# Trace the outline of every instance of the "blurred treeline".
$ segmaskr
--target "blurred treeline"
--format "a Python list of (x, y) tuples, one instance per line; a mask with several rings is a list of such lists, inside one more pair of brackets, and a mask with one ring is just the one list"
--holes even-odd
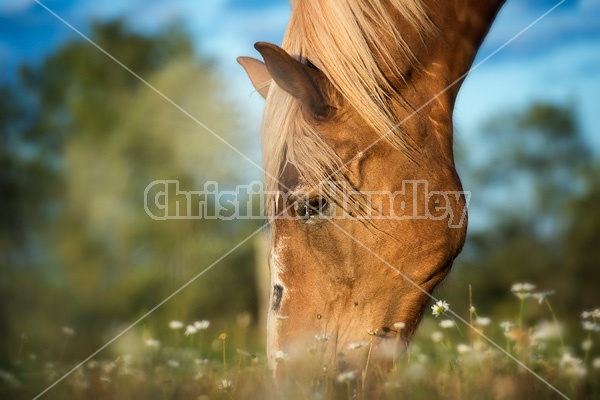
[[(479, 145), (475, 148), (466, 141), (459, 142), (459, 168), (467, 190), (471, 191), (470, 210), (476, 210), (476, 217), (486, 220), (484, 224), (473, 222), (480, 227), (470, 231), (463, 253), (457, 260), (453, 272), (438, 293), (440, 297), (449, 299), (454, 309), (468, 316), (470, 283), (472, 301), (480, 313), (508, 320), (515, 319), (509, 309), (517, 300), (509, 291), (513, 283), (528, 282), (536, 285), (536, 292), (554, 291), (548, 299), (560, 320), (566, 322), (565, 331), (571, 334), (581, 333), (580, 315), (583, 310), (597, 308), (600, 304), (600, 161), (578, 123), (577, 109), (574, 103), (555, 104), (542, 101), (523, 109), (500, 112), (482, 125), (479, 135)], [(547, 315), (548, 320), (552, 320), (551, 312), (532, 298), (525, 310), (525, 315), (539, 315), (540, 307)]]
[[(250, 181), (245, 162), (196, 123), (87, 42), (78, 40), (66, 44), (38, 64), (22, 66), (17, 81), (1, 88), (0, 105), (0, 366), (33, 353), (40, 360), (60, 361), (81, 360), (172, 293), (255, 230), (261, 221), (173, 220), (156, 222), (144, 212), (144, 190), (152, 180), (179, 180), (181, 190), (202, 190), (205, 181), (217, 180), (223, 189)], [(248, 153), (250, 141), (233, 102), (227, 98), (225, 82), (211, 62), (198, 57), (188, 36), (176, 27), (148, 37), (131, 31), (122, 22), (93, 23), (90, 37), (109, 53), (239, 149)], [(218, 327), (220, 321), (234, 320), (237, 313), (257, 311), (254, 275), (254, 247), (250, 240), (137, 326), (147, 338), (163, 334), (169, 320), (194, 321), (206, 318)], [(76, 331), (66, 353), (63, 326)]]
[[(38, 64), (21, 67), (18, 81), (1, 87), (0, 106), (0, 365), (9, 366), (31, 353), (41, 360), (64, 361), (82, 360), (254, 231), (261, 221), (178, 220), (156, 222), (146, 215), (143, 205), (144, 189), (155, 179), (178, 179), (183, 189), (200, 191), (207, 180), (216, 180), (224, 187), (248, 183), (248, 163), (113, 61), (86, 42), (76, 41), (66, 44)], [(573, 105), (536, 103), (527, 109), (500, 113), (483, 126), (481, 146), (461, 142), (459, 157), (466, 190), (472, 191), (471, 208), (486, 219), (482, 229), (473, 230), (452, 274), (436, 295), (449, 301), (453, 309), (465, 316), (468, 305), (468, 283), (473, 287), (473, 301), (482, 314), (493, 315), (498, 322), (515, 303), (508, 290), (513, 282), (529, 281), (542, 290), (556, 290), (550, 299), (562, 320), (578, 321), (581, 310), (600, 306), (600, 161), (585, 142)], [(226, 97), (226, 80), (209, 61), (199, 58), (186, 34), (174, 28), (148, 37), (130, 31), (120, 22), (92, 24), (91, 39), (242, 151), (247, 151), (258, 138), (244, 135), (236, 105)], [(249, 311), (256, 319), (255, 248), (250, 240), (142, 322), (138, 337), (166, 339), (169, 320), (194, 321), (206, 318), (218, 327), (234, 322), (238, 313)], [(64, 325), (76, 331), (65, 353)]]

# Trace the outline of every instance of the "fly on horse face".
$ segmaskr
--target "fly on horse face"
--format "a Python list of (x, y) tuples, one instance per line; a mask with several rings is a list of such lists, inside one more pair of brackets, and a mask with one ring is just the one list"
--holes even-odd
[[(466, 201), (454, 164), (452, 114), (459, 87), (503, 0), (471, 0), (459, 1), (425, 0), (295, 0), (282, 47), (262, 42), (255, 45), (265, 62), (247, 57), (238, 58), (258, 92), (266, 99), (263, 123), (263, 152), (268, 194), (267, 211), (271, 220), (271, 303), (268, 320), (268, 355), (273, 368), (278, 351), (286, 353), (290, 363), (316, 344), (323, 365), (331, 371), (363, 368), (366, 350), (378, 365), (389, 365), (411, 339), (435, 287), (445, 278), (463, 245), (466, 232)], [(348, 350), (352, 343), (369, 341), (363, 350)]]

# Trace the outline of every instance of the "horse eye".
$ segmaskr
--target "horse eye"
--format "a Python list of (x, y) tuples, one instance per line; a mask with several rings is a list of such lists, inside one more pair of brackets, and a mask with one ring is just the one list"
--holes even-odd
[(295, 206), (295, 212), (297, 216), (304, 220), (307, 220), (312, 218), (316, 218), (323, 214), (326, 210), (328, 206), (327, 202), (324, 198), (320, 197), (316, 197), (311, 199), (307, 202), (303, 201), (298, 201)]
[(328, 205), (327, 201), (324, 198), (320, 197), (315, 197), (317, 198), (310, 199), (308, 203), (307, 212), (309, 218), (312, 217), (316, 217), (324, 213)]
[(308, 217), (308, 211), (307, 204), (303, 202), (299, 204), (298, 203), (295, 210), (297, 215), (303, 219), (309, 218)]

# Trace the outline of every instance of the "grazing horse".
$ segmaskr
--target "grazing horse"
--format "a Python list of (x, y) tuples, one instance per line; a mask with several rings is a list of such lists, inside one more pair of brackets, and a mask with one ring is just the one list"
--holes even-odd
[[(411, 339), (433, 290), (445, 278), (462, 247), (466, 236), (466, 200), (454, 164), (452, 112), (459, 87), (504, 0), (295, 0), (282, 47), (262, 42), (255, 45), (265, 62), (247, 57), (238, 58), (258, 92), (266, 99), (262, 137), (267, 193), (267, 209), (271, 222), (271, 299), (267, 331), (267, 353), (272, 366), (280, 370), (316, 347), (322, 365), (333, 371), (364, 368), (366, 354), (380, 365), (390, 365)], [(352, 350), (357, 342), (369, 343), (363, 349)]]

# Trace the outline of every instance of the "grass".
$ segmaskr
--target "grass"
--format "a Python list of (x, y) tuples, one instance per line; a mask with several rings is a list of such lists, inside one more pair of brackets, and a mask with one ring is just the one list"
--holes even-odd
[[(42, 399), (186, 399), (317, 399), (338, 398), (342, 399), (399, 398), (422, 399), (502, 399), (563, 398), (558, 393), (515, 362), (510, 356), (517, 359), (569, 398), (580, 399), (600, 398), (600, 354), (596, 347), (600, 329), (600, 310), (582, 312), (580, 329), (585, 339), (582, 343), (571, 343), (564, 336), (560, 320), (554, 313), (549, 298), (551, 292), (533, 293), (534, 287), (513, 285), (512, 292), (516, 295), (514, 320), (499, 321), (479, 315), (473, 304), (466, 312), (466, 319), (478, 330), (501, 345), (497, 348), (472, 329), (457, 321), (454, 312), (435, 304), (433, 315), (426, 316), (408, 351), (395, 362), (391, 372), (377, 371), (376, 361), (370, 358), (371, 341), (362, 342), (347, 351), (365, 351), (365, 365), (361, 371), (340, 371), (332, 376), (315, 362), (318, 352), (308, 352), (303, 367), (293, 371), (293, 378), (275, 385), (264, 354), (253, 354), (244, 349), (236, 348), (234, 343), (245, 345), (246, 332), (250, 321), (248, 316), (240, 316), (231, 333), (215, 332), (208, 321), (186, 324), (170, 321), (172, 338), (165, 338), (164, 343), (144, 332), (138, 333), (126, 351), (110, 360), (91, 360), (47, 392)], [(12, 371), (0, 369), (0, 398), (23, 399), (33, 398), (70, 370), (74, 365), (58, 360), (40, 360), (32, 355), (24, 357), (22, 345), (18, 350), (19, 360)], [(552, 320), (523, 320), (523, 310), (529, 307), (549, 311)], [(73, 329), (63, 328), (65, 348), (60, 357), (76, 339)], [(376, 387), (365, 384), (366, 370), (377, 375)], [(323, 345), (327, 337), (316, 337), (315, 344)], [(286, 354), (280, 354), (277, 362), (287, 363)]]

